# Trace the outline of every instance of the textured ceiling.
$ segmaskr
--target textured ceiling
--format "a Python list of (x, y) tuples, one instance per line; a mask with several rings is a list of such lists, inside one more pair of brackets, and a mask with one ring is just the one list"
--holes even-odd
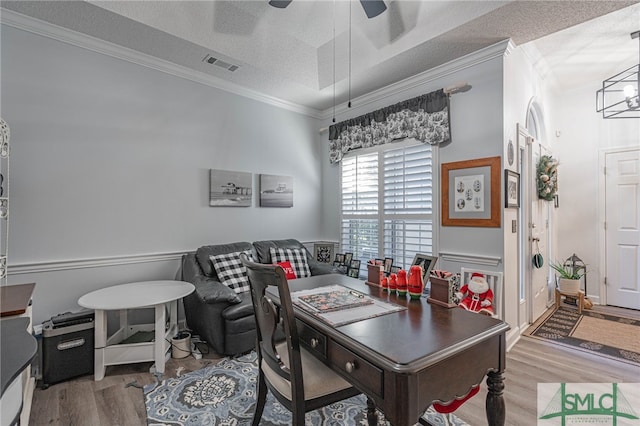
[[(601, 66), (613, 69), (639, 48), (630, 42), (629, 33), (640, 29), (640, 1), (386, 1), (388, 9), (378, 17), (367, 19), (359, 2), (331, 1), (294, 0), (286, 9), (272, 8), (267, 1), (147, 1), (3, 1), (1, 7), (159, 58), (225, 80), (266, 95), (321, 111), (333, 105), (334, 80), (337, 103), (345, 102), (350, 94), (354, 98), (509, 38), (519, 45), (535, 40), (529, 47), (530, 55), (548, 64), (553, 78), (574, 80), (571, 73), (586, 66), (595, 74), (602, 73)], [(203, 61), (207, 54), (241, 67), (234, 73)], [(349, 80), (349, 56), (351, 56), (351, 76)], [(334, 32), (335, 36), (335, 70), (334, 65)]]

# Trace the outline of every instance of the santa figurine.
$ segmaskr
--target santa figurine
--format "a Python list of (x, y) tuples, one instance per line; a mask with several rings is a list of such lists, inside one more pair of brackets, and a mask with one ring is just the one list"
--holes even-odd
[(494, 310), (492, 304), (494, 296), (493, 292), (490, 288), (486, 279), (483, 274), (477, 273), (473, 273), (468, 284), (465, 284), (456, 295), (460, 301), (459, 306), (460, 307), (470, 311), (492, 316), (494, 314)]

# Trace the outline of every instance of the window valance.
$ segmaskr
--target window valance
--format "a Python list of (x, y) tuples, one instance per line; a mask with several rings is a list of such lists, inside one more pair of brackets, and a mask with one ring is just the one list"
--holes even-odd
[(330, 160), (332, 164), (341, 161), (343, 155), (350, 151), (384, 144), (410, 137), (432, 145), (441, 144), (450, 141), (449, 98), (441, 89), (436, 91), (413, 98), (330, 126), (329, 130), (330, 152)]

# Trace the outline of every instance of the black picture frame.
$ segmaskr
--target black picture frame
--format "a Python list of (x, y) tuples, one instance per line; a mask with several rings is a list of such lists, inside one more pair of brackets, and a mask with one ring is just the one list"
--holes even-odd
[(401, 269), (401, 267), (399, 266), (392, 266), (390, 270), (390, 273), (394, 274), (393, 273), (397, 274)]
[(435, 265), (439, 257), (423, 254), (417, 253), (414, 257), (412, 264), (412, 266), (416, 265), (420, 265), (423, 270), (423, 282), (426, 283), (429, 277), (431, 271)]
[(384, 271), (387, 275), (388, 274), (391, 272), (391, 268), (393, 265), (393, 258), (385, 257), (383, 265), (384, 267)]
[(341, 253), (336, 253), (335, 255), (334, 264), (335, 266), (337, 262), (338, 265), (343, 265), (344, 263), (344, 259), (345, 255)]
[(513, 171), (505, 168), (504, 174), (505, 188), (505, 208), (520, 208), (520, 177), (519, 173)]
[(355, 268), (360, 269), (361, 264), (361, 260), (357, 259), (352, 259), (349, 265), (350, 268)]
[(359, 268), (348, 268), (347, 271), (347, 276), (354, 278), (359, 278), (360, 270)]
[(351, 252), (345, 252), (344, 255), (343, 264), (347, 266), (349, 266), (353, 257), (353, 253)]

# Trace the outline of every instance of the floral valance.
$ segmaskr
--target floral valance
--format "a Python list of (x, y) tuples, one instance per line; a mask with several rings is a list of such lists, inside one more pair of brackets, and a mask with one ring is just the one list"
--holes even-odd
[(330, 126), (329, 130), (330, 152), (330, 160), (332, 164), (340, 161), (347, 152), (362, 148), (380, 145), (392, 142), (399, 139), (414, 138), (422, 142), (435, 145), (450, 141), (449, 99), (442, 89), (436, 91), (407, 100), (398, 103)]

